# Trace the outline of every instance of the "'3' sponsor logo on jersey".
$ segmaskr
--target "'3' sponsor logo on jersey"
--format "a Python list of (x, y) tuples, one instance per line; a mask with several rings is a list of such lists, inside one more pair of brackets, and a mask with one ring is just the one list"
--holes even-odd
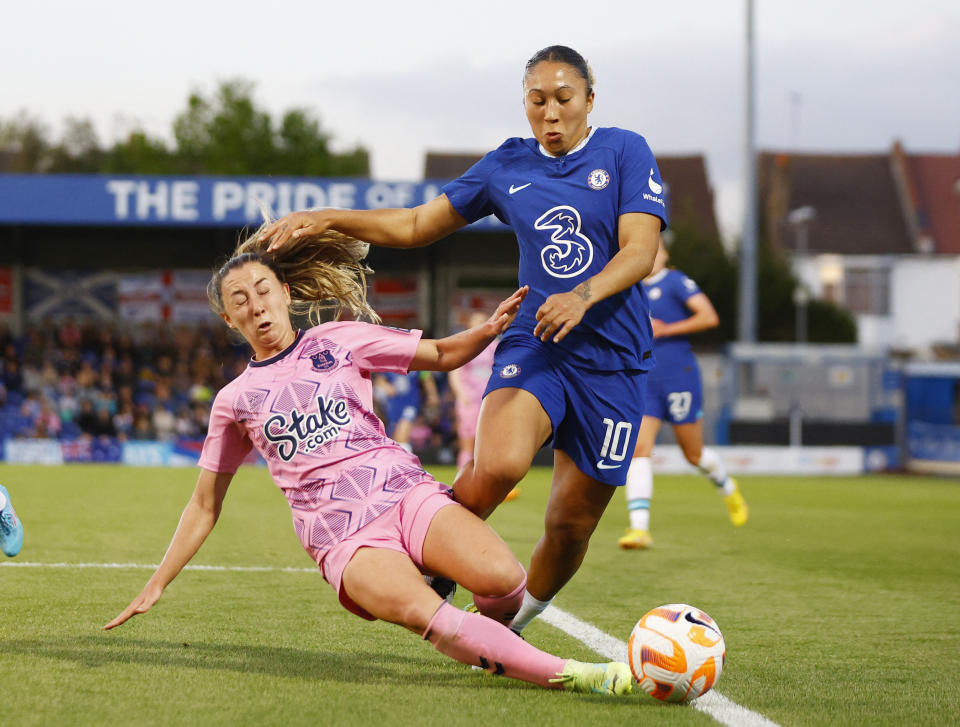
[(541, 249), (541, 261), (544, 268), (550, 275), (560, 278), (570, 278), (579, 275), (588, 269), (593, 259), (594, 249), (591, 240), (581, 232), (581, 218), (579, 213), (573, 206), (561, 205), (552, 208), (540, 216), (534, 224), (535, 229), (550, 232), (550, 242)]

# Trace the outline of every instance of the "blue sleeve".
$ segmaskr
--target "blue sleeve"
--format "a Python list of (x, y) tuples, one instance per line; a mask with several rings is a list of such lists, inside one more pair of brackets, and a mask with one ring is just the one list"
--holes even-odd
[(696, 282), (681, 272), (677, 271), (677, 276), (674, 285), (677, 297), (681, 300), (685, 302), (691, 297), (701, 292), (699, 287)]
[(665, 188), (656, 161), (645, 139), (640, 135), (630, 132), (625, 132), (619, 167), (620, 184), (619, 214), (638, 212), (650, 214), (661, 219), (661, 230), (666, 228), (668, 223)]
[(469, 224), (496, 212), (490, 201), (488, 189), (488, 181), (490, 176), (499, 164), (495, 159), (496, 151), (491, 151), (460, 177), (446, 184), (442, 189), (453, 207)]

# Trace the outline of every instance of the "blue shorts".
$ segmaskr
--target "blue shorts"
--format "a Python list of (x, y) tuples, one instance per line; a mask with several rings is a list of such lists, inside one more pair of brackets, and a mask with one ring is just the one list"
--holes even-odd
[(609, 485), (620, 486), (625, 483), (644, 409), (645, 372), (637, 370), (595, 371), (573, 366), (548, 352), (549, 345), (529, 336), (504, 338), (498, 346), (491, 375), (485, 393), (502, 388), (518, 388), (529, 392), (536, 397), (550, 419), (553, 431), (551, 446), (566, 453), (583, 473)]
[(647, 377), (646, 402), (645, 415), (666, 421), (672, 425), (695, 423), (703, 417), (703, 397), (700, 371), (695, 359), (690, 359), (684, 365), (667, 368), (660, 365)]
[(386, 408), (386, 415), (391, 427), (391, 428), (402, 421), (414, 421), (420, 412), (420, 405), (419, 396), (414, 397), (408, 396), (394, 397), (388, 400)]
[(418, 374), (414, 373), (408, 374), (398, 374), (393, 373), (385, 375), (394, 387), (395, 393), (386, 400), (385, 407), (389, 433), (402, 421), (414, 421), (420, 412), (421, 397), (419, 387)]

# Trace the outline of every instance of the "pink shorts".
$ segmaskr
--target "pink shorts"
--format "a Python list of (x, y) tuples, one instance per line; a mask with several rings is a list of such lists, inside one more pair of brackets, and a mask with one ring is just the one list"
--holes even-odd
[(452, 488), (437, 482), (428, 480), (412, 487), (397, 504), (328, 551), (321, 564), (321, 571), (325, 579), (335, 590), (342, 605), (351, 612), (368, 620), (377, 620), (373, 616), (350, 599), (343, 590), (342, 577), (344, 569), (358, 550), (365, 547), (384, 548), (407, 554), (418, 568), (423, 568), (422, 551), (427, 530), (437, 512), (444, 507), (457, 504), (452, 497)]

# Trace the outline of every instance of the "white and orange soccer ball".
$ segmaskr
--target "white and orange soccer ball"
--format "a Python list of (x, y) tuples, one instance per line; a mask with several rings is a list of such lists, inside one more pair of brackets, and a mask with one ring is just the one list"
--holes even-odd
[(652, 609), (639, 620), (631, 633), (628, 643), (629, 665), (640, 687), (654, 698), (668, 702), (683, 702), (697, 698), (712, 688), (720, 677), (725, 661), (725, 643), (719, 628), (712, 618), (698, 608), (685, 604), (669, 604)]

